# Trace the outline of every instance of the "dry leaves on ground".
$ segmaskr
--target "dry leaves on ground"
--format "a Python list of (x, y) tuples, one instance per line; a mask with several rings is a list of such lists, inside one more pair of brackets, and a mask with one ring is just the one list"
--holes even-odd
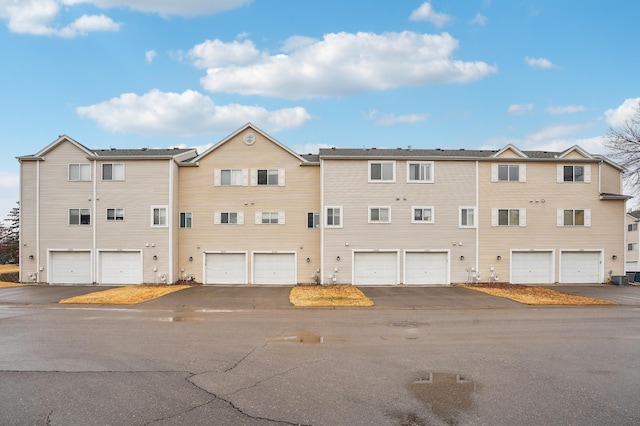
[(609, 301), (587, 297), (567, 294), (549, 288), (505, 283), (480, 283), (476, 284), (459, 284), (462, 287), (513, 300), (522, 303), (530, 305), (615, 305), (616, 303)]
[(137, 285), (100, 291), (60, 300), (59, 303), (64, 304), (136, 304), (144, 302), (190, 287), (185, 285), (161, 285)]
[(364, 307), (373, 306), (375, 303), (365, 296), (357, 287), (350, 285), (343, 285), (321, 286), (317, 285), (315, 286), (297, 286), (292, 289), (289, 296), (289, 300), (294, 306), (307, 307)]

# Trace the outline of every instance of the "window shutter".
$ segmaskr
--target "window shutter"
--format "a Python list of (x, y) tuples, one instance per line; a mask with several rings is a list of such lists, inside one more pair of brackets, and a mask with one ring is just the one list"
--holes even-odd
[(249, 173), (248, 169), (242, 169), (242, 176), (243, 180), (242, 185), (244, 186), (248, 186), (249, 174)]
[(492, 164), (491, 167), (491, 181), (493, 182), (497, 182), (498, 180), (498, 165), (496, 164)]
[(257, 184), (257, 169), (251, 169), (250, 172), (250, 186), (256, 186)]
[(497, 208), (493, 208), (492, 211), (492, 226), (498, 226), (498, 210)]
[(221, 212), (214, 212), (214, 224), (216, 225), (221, 224)]
[(526, 225), (526, 209), (519, 209), (519, 226), (521, 227), (525, 227)]
[(526, 182), (526, 164), (520, 164), (519, 167), (519, 181), (522, 182)]
[(557, 211), (557, 226), (564, 226), (564, 209), (558, 208)]
[(591, 209), (585, 209), (584, 212), (584, 226), (586, 227), (590, 227), (591, 225)]
[(243, 225), (244, 223), (244, 213), (242, 212), (237, 212), (237, 224), (239, 225)]
[(278, 211), (278, 224), (285, 224), (285, 213), (284, 211), (280, 211), (279, 213)]
[(557, 182), (559, 183), (564, 182), (564, 169), (563, 165), (557, 165)]
[(219, 169), (214, 169), (214, 186), (220, 186), (221, 184), (221, 170)]
[(285, 169), (278, 169), (278, 186), (285, 186)]
[(584, 182), (586, 183), (590, 183), (591, 181), (591, 165), (585, 165), (584, 168)]
[(261, 224), (262, 222), (262, 212), (256, 212), (255, 217), (255, 224)]

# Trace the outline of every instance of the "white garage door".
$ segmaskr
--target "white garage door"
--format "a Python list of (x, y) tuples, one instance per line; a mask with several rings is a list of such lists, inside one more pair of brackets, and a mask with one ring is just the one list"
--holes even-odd
[(602, 281), (600, 278), (600, 252), (574, 252), (562, 251), (560, 258), (560, 268), (561, 272), (560, 283), (597, 283)]
[(449, 284), (448, 279), (448, 254), (444, 252), (407, 252), (405, 255), (405, 274), (404, 285), (424, 285)]
[(511, 282), (517, 284), (548, 284), (554, 282), (553, 271), (553, 256), (551, 251), (538, 251), (534, 252), (512, 252), (511, 273)]
[(205, 284), (247, 284), (247, 279), (246, 269), (247, 271), (246, 257), (246, 253), (206, 253)]
[(92, 284), (91, 267), (91, 253), (88, 251), (74, 251), (72, 252), (51, 252), (51, 262), (50, 269), (51, 271), (50, 284)]
[(359, 252), (354, 254), (354, 285), (393, 285), (398, 284), (397, 279), (398, 272), (397, 257), (397, 252)]
[(296, 274), (295, 253), (255, 253), (253, 266), (254, 284), (297, 284)]
[(140, 251), (128, 251), (118, 252), (104, 251), (100, 253), (100, 259), (99, 263), (100, 267), (100, 279), (98, 283), (108, 285), (119, 285), (142, 284), (143, 280), (142, 259)]

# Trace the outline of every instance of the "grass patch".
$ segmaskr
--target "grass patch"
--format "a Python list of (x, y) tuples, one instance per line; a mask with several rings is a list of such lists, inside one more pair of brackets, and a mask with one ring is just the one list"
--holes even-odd
[[(19, 270), (19, 265), (11, 264), (2, 264), (4, 265), (0, 265), (0, 274), (16, 272), (20, 271)], [(0, 288), (22, 286), (23, 284), (18, 283), (14, 282), (0, 281)]]
[(170, 286), (164, 285), (160, 286), (156, 285), (135, 285), (125, 287), (106, 290), (91, 293), (60, 300), (58, 303), (66, 304), (136, 304), (144, 302), (190, 287), (185, 285), (174, 285)]
[(292, 289), (289, 295), (289, 300), (294, 306), (305, 307), (366, 307), (373, 306), (374, 302), (364, 295), (357, 287), (350, 285), (334, 285), (332, 286), (297, 286)]
[(610, 301), (581, 296), (571, 295), (554, 290), (550, 288), (503, 283), (480, 283), (476, 284), (461, 284), (458, 286), (509, 299), (525, 304), (532, 305), (616, 305), (616, 303)]

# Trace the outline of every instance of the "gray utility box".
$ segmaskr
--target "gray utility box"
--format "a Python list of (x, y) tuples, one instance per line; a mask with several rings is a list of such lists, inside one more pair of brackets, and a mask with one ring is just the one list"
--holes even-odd
[(627, 275), (613, 275), (615, 276), (611, 276), (611, 280), (612, 284), (619, 285), (627, 285), (629, 284), (629, 280)]

